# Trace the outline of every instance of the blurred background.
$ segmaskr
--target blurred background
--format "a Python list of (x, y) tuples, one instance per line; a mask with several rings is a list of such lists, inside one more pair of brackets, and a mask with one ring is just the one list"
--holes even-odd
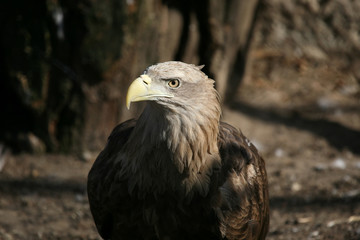
[(260, 151), (267, 163), (271, 204), (271, 221), (268, 239), (360, 239), (360, 0), (198, 0), (106, 0), (53, 0), (35, 1), (15, 0), (3, 2), (0, 12), (0, 239), (99, 239), (88, 206), (86, 191), (86, 179), (88, 171), (111, 131), (120, 122), (139, 115), (143, 106), (136, 104), (129, 112), (125, 106), (125, 94), (130, 83), (150, 65), (169, 60), (177, 60), (200, 65), (205, 64), (204, 72), (216, 81), (216, 86), (222, 98), (223, 120), (241, 129)]

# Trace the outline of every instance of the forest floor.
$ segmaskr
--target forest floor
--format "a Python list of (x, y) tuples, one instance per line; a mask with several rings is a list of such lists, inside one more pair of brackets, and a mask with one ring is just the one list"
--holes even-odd
[[(241, 129), (248, 138), (256, 145), (266, 161), (268, 171), (271, 212), (271, 220), (268, 239), (360, 239), (360, 107), (359, 86), (350, 74), (333, 70), (337, 68), (327, 65), (313, 66), (306, 63), (296, 63), (297, 68), (286, 67), (286, 63), (280, 63), (283, 67), (273, 68), (266, 73), (259, 60), (253, 67), (251, 80), (245, 80), (239, 91), (238, 97), (231, 105), (224, 108), (222, 119)], [(88, 162), (74, 156), (56, 155), (37, 155), (22, 154), (8, 156), (0, 170), (0, 240), (26, 239), (100, 239), (95, 228), (89, 209), (86, 192), (86, 182), (87, 174), (96, 155), (90, 155)]]

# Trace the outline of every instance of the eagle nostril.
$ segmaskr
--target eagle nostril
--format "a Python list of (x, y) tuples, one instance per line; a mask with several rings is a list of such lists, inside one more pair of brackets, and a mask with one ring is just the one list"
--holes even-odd
[(150, 77), (146, 75), (141, 75), (140, 77), (144, 84), (146, 85), (150, 85), (152, 81)]

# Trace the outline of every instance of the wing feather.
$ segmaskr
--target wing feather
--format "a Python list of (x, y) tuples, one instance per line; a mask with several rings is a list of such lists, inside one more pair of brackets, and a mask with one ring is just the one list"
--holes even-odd
[[(113, 216), (109, 204), (109, 197), (114, 188), (116, 188), (118, 192), (121, 186), (114, 186), (115, 182), (113, 182), (116, 172), (113, 168), (113, 164), (118, 152), (120, 151), (127, 141), (136, 123), (135, 119), (131, 119), (118, 125), (112, 132), (108, 139), (106, 147), (99, 155), (95, 161), (89, 173), (88, 178), (87, 188), (90, 207), (97, 228), (101, 236), (105, 239), (109, 239), (112, 231), (113, 223)], [(127, 190), (123, 192), (127, 192)]]
[(218, 144), (223, 164), (223, 183), (220, 188), (221, 200), (221, 232), (228, 239), (264, 239), (268, 230), (269, 220), (268, 191), (267, 188), (267, 180), (264, 161), (258, 153), (256, 149), (246, 138), (242, 133), (230, 125), (221, 122)]

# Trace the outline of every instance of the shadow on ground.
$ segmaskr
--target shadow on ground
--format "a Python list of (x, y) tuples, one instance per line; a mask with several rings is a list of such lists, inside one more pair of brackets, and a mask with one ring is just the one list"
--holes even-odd
[(341, 124), (324, 119), (310, 119), (300, 115), (296, 112), (281, 112), (275, 109), (271, 109), (255, 107), (243, 102), (234, 102), (229, 106), (234, 110), (238, 111), (257, 119), (275, 124), (279, 124), (298, 129), (307, 131), (326, 139), (332, 146), (339, 150), (347, 149), (355, 154), (360, 155), (360, 131), (355, 130), (342, 125)]
[(21, 179), (0, 179), (0, 191), (2, 195), (9, 195), (30, 194), (37, 193), (35, 194), (46, 196), (52, 196), (56, 197), (55, 194), (66, 193), (84, 193), (86, 190), (86, 183), (73, 180), (58, 179), (43, 177), (38, 178), (34, 179), (29, 177)]

